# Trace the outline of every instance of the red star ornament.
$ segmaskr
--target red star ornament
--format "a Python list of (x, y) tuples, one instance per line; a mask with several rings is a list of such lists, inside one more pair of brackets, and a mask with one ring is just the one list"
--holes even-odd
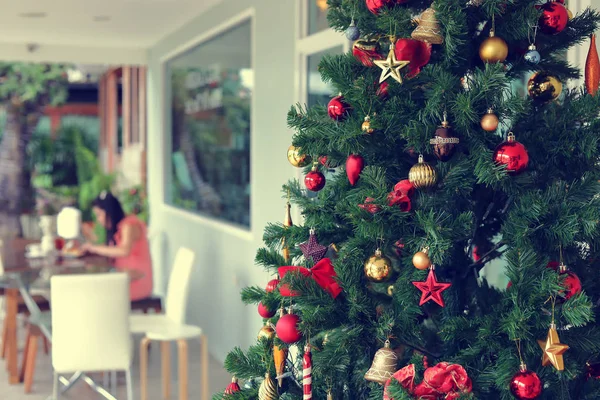
[(452, 285), (449, 283), (442, 283), (438, 282), (434, 272), (434, 267), (432, 266), (429, 271), (427, 278), (424, 282), (412, 282), (413, 285), (419, 289), (422, 293), (419, 305), (421, 306), (430, 300), (432, 300), (440, 306), (442, 307), (446, 306), (442, 297), (442, 292), (450, 287)]
[(315, 264), (322, 259), (323, 259), (328, 249), (328, 247), (320, 245), (317, 240), (314, 229), (311, 228), (308, 241), (299, 245), (300, 248), (303, 254), (306, 259), (311, 258)]

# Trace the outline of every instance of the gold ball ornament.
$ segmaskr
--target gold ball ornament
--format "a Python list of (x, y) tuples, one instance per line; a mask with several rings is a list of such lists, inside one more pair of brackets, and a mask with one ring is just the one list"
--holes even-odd
[(371, 127), (370, 117), (369, 116), (365, 116), (364, 121), (361, 128), (363, 132), (369, 134), (373, 133), (374, 130)]
[(569, 20), (573, 19), (574, 16), (571, 10), (567, 8), (568, 18)]
[(490, 36), (482, 42), (479, 49), (479, 53), (480, 57), (484, 62), (489, 63), (495, 63), (504, 62), (508, 55), (508, 45), (502, 38), (495, 36), (494, 31), (490, 31)]
[(263, 338), (270, 340), (273, 339), (273, 338), (275, 334), (275, 330), (269, 325), (264, 325), (260, 330), (258, 334), (258, 338), (259, 340)]
[(482, 118), (481, 121), (481, 128), (488, 132), (495, 132), (499, 124), (499, 120), (497, 116), (494, 114), (493, 109), (489, 108), (487, 112)]
[(304, 167), (310, 164), (312, 160), (310, 156), (302, 153), (300, 148), (292, 145), (290, 145), (287, 152), (287, 156), (288, 160), (293, 166), (298, 167)]
[(534, 100), (539, 102), (546, 103), (556, 100), (562, 92), (562, 84), (558, 79), (558, 78), (545, 71), (539, 71), (534, 74), (530, 78), (527, 85), (529, 96)]
[(268, 373), (265, 374), (265, 378), (261, 384), (259, 388), (258, 395), (259, 400), (275, 400), (279, 398), (277, 388), (275, 383)]
[(419, 155), (418, 162), (409, 170), (408, 179), (413, 185), (416, 189), (424, 189), (434, 187), (437, 181), (437, 173), (434, 168), (423, 160), (423, 155)]
[(425, 248), (423, 250), (418, 252), (414, 254), (412, 261), (414, 266), (416, 268), (420, 270), (424, 270), (428, 269), (431, 265), (431, 261), (428, 255), (428, 250), (429, 249)]
[(367, 260), (364, 265), (364, 271), (367, 277), (370, 281), (378, 283), (383, 282), (389, 279), (392, 273), (392, 265), (391, 260), (382, 253), (380, 249), (377, 249), (374, 255)]

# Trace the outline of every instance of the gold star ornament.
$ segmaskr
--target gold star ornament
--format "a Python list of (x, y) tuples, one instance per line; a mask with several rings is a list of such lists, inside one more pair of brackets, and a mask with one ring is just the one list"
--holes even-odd
[(373, 61), (375, 65), (382, 69), (382, 71), (379, 82), (380, 83), (384, 82), (390, 76), (398, 82), (402, 84), (403, 82), (401, 75), (400, 70), (408, 65), (409, 65), (410, 61), (400, 61), (396, 59), (395, 50), (394, 52), (395, 47), (393, 41), (392, 41), (388, 55), (385, 60), (375, 60)]
[(560, 371), (564, 370), (563, 354), (569, 349), (568, 345), (560, 343), (560, 339), (559, 339), (555, 324), (551, 323), (546, 340), (537, 340), (543, 352), (542, 359), (542, 365), (547, 366), (551, 364), (558, 370)]

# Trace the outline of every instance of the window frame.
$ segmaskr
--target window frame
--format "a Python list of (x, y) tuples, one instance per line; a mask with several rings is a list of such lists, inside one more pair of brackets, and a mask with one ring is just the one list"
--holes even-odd
[[(309, 27), (308, 2), (313, 0), (299, 0), (297, 3), (297, 15), (295, 60), (297, 60), (295, 97), (296, 103), (303, 104), (308, 104), (308, 82), (309, 78), (308, 63), (309, 57), (315, 54), (342, 46), (344, 54), (350, 50), (352, 43), (341, 33), (337, 32), (330, 28), (308, 35)], [(305, 221), (298, 208), (293, 208), (294, 220), (301, 221)], [(304, 180), (302, 168), (298, 168), (293, 176), (301, 182)], [(294, 133), (295, 132), (291, 132), (290, 141)]]
[(212, 40), (229, 31), (246, 23), (250, 23), (250, 67), (255, 72), (256, 48), (256, 12), (254, 7), (250, 7), (213, 28), (201, 33), (187, 42), (178, 46), (160, 58), (161, 92), (165, 95), (160, 98), (160, 104), (162, 119), (161, 129), (163, 133), (162, 138), (163, 155), (162, 166), (164, 173), (162, 180), (163, 185), (161, 208), (163, 212), (189, 219), (200, 224), (232, 235), (247, 240), (253, 240), (253, 221), (252, 217), (254, 206), (255, 190), (252, 184), (253, 171), (252, 162), (254, 155), (254, 137), (256, 118), (256, 97), (253, 91), (250, 102), (250, 199), (249, 210), (250, 222), (247, 227), (236, 223), (224, 220), (199, 211), (189, 210), (169, 204), (169, 191), (173, 176), (173, 167), (171, 157), (172, 153), (171, 110), (171, 91), (168, 63), (190, 50)]

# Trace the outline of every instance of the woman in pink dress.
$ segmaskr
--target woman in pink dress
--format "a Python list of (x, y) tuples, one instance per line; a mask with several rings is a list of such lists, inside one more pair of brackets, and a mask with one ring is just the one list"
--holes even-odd
[(103, 192), (92, 202), (92, 209), (97, 222), (106, 228), (106, 245), (96, 245), (87, 243), (82, 246), (83, 250), (105, 257), (113, 258), (115, 268), (121, 271), (126, 272), (131, 276), (130, 293), (131, 300), (137, 300), (152, 296), (152, 265), (147, 234), (146, 224), (134, 215), (126, 216), (118, 199), (109, 192)]

